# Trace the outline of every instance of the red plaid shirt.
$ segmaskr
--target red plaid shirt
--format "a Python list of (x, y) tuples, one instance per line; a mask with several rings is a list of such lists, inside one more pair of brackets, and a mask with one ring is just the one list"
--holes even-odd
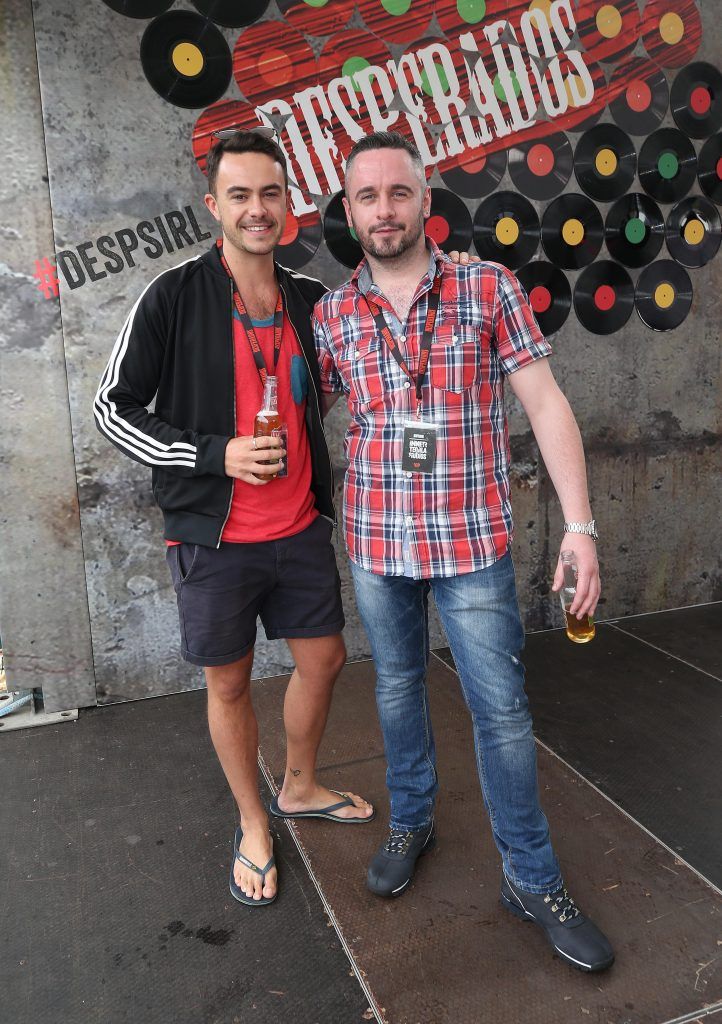
[[(505, 554), (512, 532), (508, 469), (510, 459), (504, 403), (504, 377), (551, 352), (517, 279), (501, 265), (486, 263), (464, 266), (451, 264), (431, 241), (430, 269), (418, 286), (405, 327), (399, 323), (390, 304), (374, 284), (366, 261), (360, 264), (350, 282), (326, 294), (315, 307), (314, 328), (324, 393), (345, 392), (352, 419), (344, 439), (349, 463), (344, 490), (344, 518), (349, 557), (362, 568), (380, 575), (409, 575), (416, 579), (458, 575), (484, 568)], [(367, 290), (381, 308), (408, 367), (415, 373), (429, 294), (437, 266), (442, 274), (441, 296), (423, 393), (422, 418), (437, 429), (436, 463), (432, 474), (406, 473), (401, 468), (404, 424), (416, 416), (415, 390), (381, 338), (363, 295)]]

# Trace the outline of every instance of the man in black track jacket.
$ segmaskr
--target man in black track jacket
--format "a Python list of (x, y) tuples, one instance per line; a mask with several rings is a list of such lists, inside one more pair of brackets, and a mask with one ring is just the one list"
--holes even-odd
[[(344, 823), (369, 822), (375, 811), (356, 795), (329, 791), (315, 780), (315, 762), (336, 678), (345, 660), (340, 584), (331, 540), (334, 518), (332, 471), (321, 419), (319, 372), (311, 326), (314, 305), (326, 290), (321, 283), (275, 265), (272, 254), (284, 230), (288, 182), (284, 154), (267, 133), (227, 131), (208, 155), (208, 205), (224, 236), (211, 250), (160, 275), (143, 291), (122, 328), (100, 384), (93, 409), (98, 428), (121, 452), (152, 469), (153, 491), (164, 517), (168, 561), (178, 601), (183, 658), (205, 668), (210, 735), (240, 812), (230, 876), (230, 890), (238, 901), (259, 907), (276, 899), (277, 881), (267, 817), (257, 789), (258, 728), (249, 693), (258, 615), (269, 638), (286, 638), (296, 663), (285, 695), (284, 718), (287, 736), (287, 765), (283, 787), (270, 808), (279, 817), (319, 816)], [(286, 430), (280, 437), (254, 437), (253, 425), (269, 376), (277, 378), (278, 408)]]

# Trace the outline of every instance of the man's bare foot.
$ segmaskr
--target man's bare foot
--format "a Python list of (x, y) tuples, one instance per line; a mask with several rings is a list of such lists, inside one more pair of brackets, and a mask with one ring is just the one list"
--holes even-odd
[[(277, 886), (277, 874), (275, 866), (268, 870), (262, 885), (262, 876), (235, 858), (234, 875), (236, 883), (246, 896), (254, 899), (269, 898), (275, 895)], [(272, 839), (266, 824), (257, 826), (248, 825), (244, 827), (239, 852), (259, 868), (263, 869), (273, 853)]]
[(319, 810), (338, 803), (345, 797), (353, 801), (354, 804), (334, 810), (333, 814), (339, 818), (362, 818), (371, 817), (374, 811), (373, 806), (356, 794), (344, 791), (341, 795), (315, 783), (310, 789), (293, 788), (285, 781), (284, 785), (278, 796), (278, 808), (287, 814), (298, 812)]

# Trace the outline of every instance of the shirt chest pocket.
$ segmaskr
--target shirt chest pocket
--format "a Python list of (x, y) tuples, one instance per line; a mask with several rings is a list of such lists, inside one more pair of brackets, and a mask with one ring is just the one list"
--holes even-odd
[(478, 328), (457, 324), (443, 324), (436, 328), (430, 354), (430, 378), (432, 387), (456, 393), (465, 391), (478, 381), (482, 354)]
[(382, 342), (378, 335), (373, 335), (348, 344), (344, 351), (344, 360), (347, 364), (351, 390), (351, 398), (361, 404), (367, 404), (382, 397), (384, 390), (384, 383), (382, 373), (381, 354)]

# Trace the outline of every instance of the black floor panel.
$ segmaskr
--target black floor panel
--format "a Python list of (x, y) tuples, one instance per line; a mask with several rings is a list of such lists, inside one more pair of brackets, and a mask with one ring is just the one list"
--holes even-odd
[(616, 626), (722, 680), (722, 601), (712, 604), (621, 619), (614, 622)]
[[(715, 884), (722, 887), (722, 707), (722, 688), (714, 679), (610, 626), (601, 624), (594, 641), (586, 646), (569, 643), (562, 629), (528, 634), (524, 659), (527, 670), (527, 686), (537, 737)], [(454, 667), (449, 648), (434, 652)]]
[(257, 1020), (261, 1024), (337, 1024), (361, 1021), (368, 1005), (285, 825), (277, 829), (276, 855), (279, 862), (280, 896), (273, 906), (248, 909), (234, 902), (227, 888), (235, 810), (207, 734), (204, 692), (194, 692), (83, 712), (78, 722), (8, 733), (2, 736), (2, 894), (0, 898), (0, 962), (2, 966), (2, 1020), (40, 1024), (238, 1024)]

